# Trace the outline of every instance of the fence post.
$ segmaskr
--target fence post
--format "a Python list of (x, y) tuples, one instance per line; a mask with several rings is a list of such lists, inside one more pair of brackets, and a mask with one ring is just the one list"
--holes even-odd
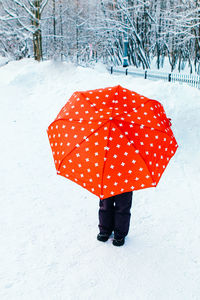
[(110, 71), (112, 75), (113, 73), (113, 66), (111, 66), (111, 70)]
[(171, 73), (169, 73), (168, 77), (168, 81), (171, 82)]
[(146, 70), (144, 75), (144, 79), (147, 79), (147, 70)]

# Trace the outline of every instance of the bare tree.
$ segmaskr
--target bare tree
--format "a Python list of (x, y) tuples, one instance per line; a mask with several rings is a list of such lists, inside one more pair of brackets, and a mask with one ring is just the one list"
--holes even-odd
[[(63, 57), (79, 64), (100, 60), (108, 64), (122, 65), (126, 55), (127, 63), (137, 67), (150, 68), (152, 59), (156, 58), (157, 68), (162, 68), (164, 60), (168, 57), (172, 72), (178, 66), (179, 72), (183, 69), (186, 63), (189, 63), (191, 71), (195, 70), (200, 73), (200, 0), (90, 0), (0, 0), (0, 54), (9, 55), (17, 59), (27, 56), (33, 56), (36, 60)], [(126, 45), (128, 51), (123, 51)]]
[(5, 14), (3, 18), (0, 18), (7, 23), (9, 20), (14, 23), (18, 30), (24, 31), (32, 34), (32, 35), (34, 58), (39, 61), (42, 59), (42, 38), (41, 21), (41, 17), (45, 7), (49, 1), (47, 0), (12, 0), (8, 0), (5, 4), (5, 2), (2, 3)]

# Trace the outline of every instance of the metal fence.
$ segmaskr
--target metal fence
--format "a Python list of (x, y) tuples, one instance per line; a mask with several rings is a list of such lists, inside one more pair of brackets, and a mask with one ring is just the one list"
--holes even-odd
[(130, 75), (138, 77), (139, 76), (145, 78), (143, 79), (161, 80), (165, 80), (169, 82), (174, 82), (185, 83), (191, 86), (196, 87), (200, 89), (200, 76), (196, 75), (179, 74), (173, 73), (165, 73), (148, 70), (142, 71), (144, 70), (129, 70), (128, 68), (124, 68), (116, 67), (110, 66), (112, 67), (108, 67), (108, 71), (109, 70), (111, 74), (116, 73), (124, 74), (126, 75)]

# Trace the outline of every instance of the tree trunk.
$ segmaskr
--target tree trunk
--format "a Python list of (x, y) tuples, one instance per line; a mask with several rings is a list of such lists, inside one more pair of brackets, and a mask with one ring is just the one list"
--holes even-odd
[(79, 18), (78, 20), (79, 16), (79, 0), (76, 0), (76, 14), (77, 12), (76, 21), (76, 62), (78, 65), (79, 61)]
[(194, 58), (195, 71), (197, 71), (197, 64), (200, 60), (200, 23), (198, 26), (198, 24), (200, 21), (200, 3), (196, 0), (196, 9), (197, 13), (195, 22), (196, 24), (196, 28), (194, 28), (195, 42), (195, 60)]
[(35, 30), (33, 34), (33, 42), (34, 56), (35, 60), (39, 61), (42, 60), (43, 57), (42, 52), (42, 34), (40, 26), (40, 22), (41, 18), (40, 10), (41, 0), (34, 0), (34, 4), (33, 2), (34, 7), (33, 11), (32, 11), (35, 17), (32, 22), (33, 27), (34, 25)]
[(60, 1), (59, 9), (60, 13), (60, 26), (61, 42), (61, 61), (63, 61), (64, 49), (64, 41), (63, 30), (63, 26), (62, 11), (62, 2)]
[[(54, 40), (54, 45), (56, 41), (56, 7), (55, 0), (53, 0), (53, 26)], [(54, 46), (55, 48), (55, 45)]]

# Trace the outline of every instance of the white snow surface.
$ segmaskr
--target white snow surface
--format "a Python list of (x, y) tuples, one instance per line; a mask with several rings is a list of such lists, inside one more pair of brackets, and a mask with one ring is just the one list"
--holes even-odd
[[(160, 81), (153, 81), (122, 75), (110, 75), (101, 64), (92, 69), (75, 66), (69, 63), (47, 62), (38, 63), (29, 58), (16, 62), (11, 62), (0, 68), (0, 118), (1, 124), (0, 177), (0, 300), (108, 300), (130, 300), (183, 300), (200, 299), (200, 198), (199, 194), (200, 170), (200, 90), (188, 86)], [(134, 192), (130, 230), (123, 247), (112, 246), (112, 239), (105, 243), (96, 240), (98, 229), (98, 210), (99, 198), (74, 183), (56, 174), (46, 129), (74, 91), (101, 88), (118, 84), (151, 98), (158, 100), (163, 104), (168, 117), (172, 118), (172, 129), (179, 145), (177, 152), (170, 162), (157, 187)]]

